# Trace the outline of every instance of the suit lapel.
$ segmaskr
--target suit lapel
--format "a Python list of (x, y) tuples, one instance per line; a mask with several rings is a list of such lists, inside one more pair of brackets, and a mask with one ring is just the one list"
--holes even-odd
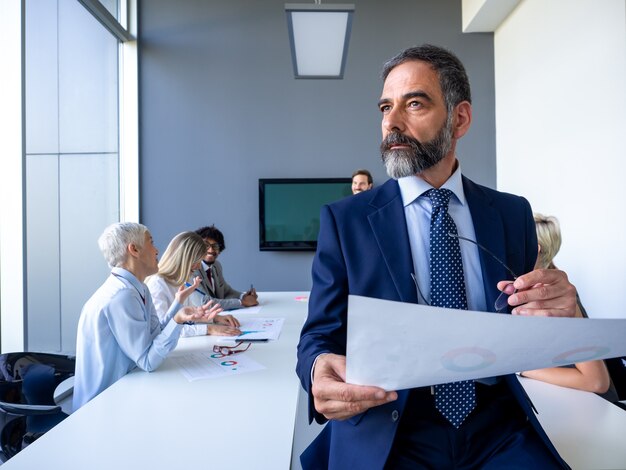
[[(476, 241), (488, 249), (501, 260), (506, 262), (506, 256), (504, 230), (501, 215), (493, 206), (491, 199), (483, 190), (468, 179), (463, 176), (463, 184), (474, 226)], [(480, 260), (487, 305), (488, 310), (493, 310), (495, 302), (500, 293), (496, 286), (498, 281), (510, 278), (508, 272), (495, 260), (488, 254), (479, 249)]]
[(382, 259), (387, 270), (392, 279), (401, 301), (416, 303), (417, 299), (416, 289), (410, 274), (414, 271), (403, 205), (397, 182), (389, 179), (377, 192), (369, 205), (376, 209), (367, 217), (379, 247)]

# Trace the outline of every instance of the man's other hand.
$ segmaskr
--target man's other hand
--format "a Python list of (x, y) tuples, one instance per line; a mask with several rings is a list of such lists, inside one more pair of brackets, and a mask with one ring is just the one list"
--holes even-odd
[[(498, 289), (511, 294), (508, 300), (509, 305), (513, 307), (512, 313), (519, 315), (573, 317), (576, 312), (576, 288), (569, 281), (566, 273), (557, 269), (536, 269), (517, 278), (512, 285), (509, 281), (502, 281), (498, 283)], [(513, 292), (514, 288), (518, 291)]]
[(370, 408), (396, 400), (397, 392), (388, 392), (378, 387), (353, 385), (345, 383), (346, 357), (341, 355), (329, 354), (319, 356), (315, 365), (312, 388), (315, 409), (328, 419), (344, 420), (363, 412)]
[(245, 307), (249, 307), (258, 305), (258, 296), (255, 289), (253, 287), (251, 290), (245, 293), (241, 300), (243, 306)]

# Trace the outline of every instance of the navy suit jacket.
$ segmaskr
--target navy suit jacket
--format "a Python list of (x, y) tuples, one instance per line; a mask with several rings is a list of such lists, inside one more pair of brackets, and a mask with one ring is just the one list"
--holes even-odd
[[(298, 347), (297, 372), (304, 388), (309, 394), (309, 419), (323, 423), (326, 419), (314, 409), (311, 391), (311, 368), (316, 357), (325, 352), (345, 355), (348, 294), (406, 302), (417, 303), (417, 293), (411, 276), (413, 265), (403, 204), (398, 184), (394, 179), (381, 186), (323, 207), (321, 211), (318, 245), (312, 268), (313, 285), (309, 301), (309, 312)], [(345, 421), (332, 420), (301, 457), (304, 468), (383, 468), (389, 454), (400, 419), (408, 397), (408, 390), (398, 391), (397, 401), (373, 408)], [(535, 226), (530, 205), (524, 198), (500, 192), (478, 185), (463, 176), (463, 185), (473, 222), (477, 241), (486, 247), (518, 274), (533, 270), (537, 254), (537, 243)], [(498, 281), (511, 278), (505, 269), (488, 255), (479, 250), (487, 305), (493, 305), (499, 293), (496, 286)], [(503, 377), (545, 444), (562, 464), (567, 468), (536, 419), (532, 404), (515, 375)], [(380, 312), (384, 315), (394, 312)]]

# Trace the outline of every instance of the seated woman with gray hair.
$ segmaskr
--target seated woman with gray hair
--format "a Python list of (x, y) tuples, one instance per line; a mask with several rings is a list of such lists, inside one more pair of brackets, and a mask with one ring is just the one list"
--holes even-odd
[(174, 301), (161, 319), (157, 316), (150, 293), (144, 282), (146, 277), (158, 271), (158, 251), (147, 228), (139, 223), (115, 223), (106, 228), (97, 242), (111, 270), (110, 276), (85, 304), (82, 310), (78, 325), (73, 403), (75, 411), (137, 366), (147, 372), (157, 369), (176, 346), (184, 324), (210, 321), (223, 309), (211, 302), (195, 307), (182, 305), (198, 285), (199, 280), (187, 288), (177, 289)]
[[(613, 386), (605, 363), (601, 360), (596, 360), (574, 364), (570, 366), (549, 368), (521, 372), (520, 376), (527, 377), (562, 386), (596, 393), (612, 402), (618, 401), (617, 393)], [(538, 241), (538, 257), (535, 265), (535, 269), (557, 269), (553, 261), (561, 246), (561, 232), (557, 217), (535, 213), (534, 217)], [(577, 294), (577, 304), (576, 317), (588, 317), (586, 312)]]
[[(165, 317), (170, 307), (175, 300), (176, 293), (181, 286), (192, 284), (190, 277), (195, 270), (199, 269), (202, 260), (206, 254), (207, 248), (204, 240), (194, 232), (188, 231), (177, 234), (170, 242), (159, 262), (157, 273), (147, 278), (146, 283), (151, 293), (158, 317), (161, 319)], [(231, 315), (215, 315), (212, 324), (184, 325), (181, 336), (211, 335), (236, 336), (241, 334), (239, 321)], [(197, 291), (192, 293), (186, 301), (185, 305), (196, 305), (201, 304), (203, 299)], [(199, 276), (197, 282), (198, 286), (200, 282)]]

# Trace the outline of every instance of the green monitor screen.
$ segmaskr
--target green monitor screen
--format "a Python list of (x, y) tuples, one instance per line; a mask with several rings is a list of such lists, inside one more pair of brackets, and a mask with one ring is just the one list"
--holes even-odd
[(260, 251), (315, 251), (317, 244), (320, 209), (324, 205), (351, 195), (351, 178), (308, 178), (306, 179), (259, 179), (259, 210), (260, 232)]

